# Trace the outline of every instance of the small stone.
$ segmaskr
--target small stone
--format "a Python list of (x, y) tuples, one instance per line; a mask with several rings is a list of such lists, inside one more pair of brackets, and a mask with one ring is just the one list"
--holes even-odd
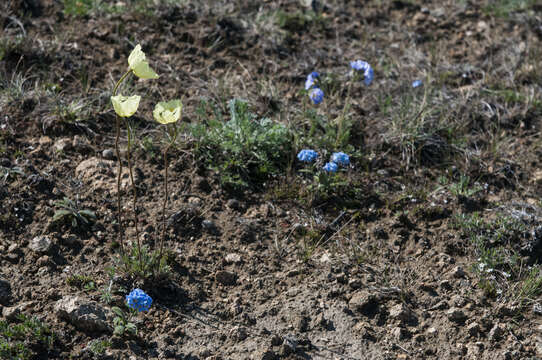
[(213, 234), (217, 234), (218, 233), (218, 229), (216, 225), (212, 220), (206, 219), (204, 220), (203, 220), (201, 224), (203, 229), (209, 233)]
[(2, 310), (2, 315), (5, 319), (9, 321), (13, 321), (16, 320), (17, 316), (22, 313), (33, 305), (33, 302), (29, 301), (28, 302), (24, 302), (10, 307), (4, 307)]
[(9, 282), (1, 278), (0, 279), (0, 304), (5, 305), (10, 301), (11, 295), (11, 286)]
[(231, 264), (237, 264), (241, 262), (241, 257), (239, 254), (233, 253), (229, 253), (231, 254), (226, 255), (225, 260), (226, 263)]
[(451, 307), (446, 313), (448, 319), (454, 322), (459, 323), (463, 323), (466, 319), (467, 317), (462, 310), (454, 307)]
[(224, 285), (229, 286), (233, 285), (236, 283), (237, 275), (231, 272), (225, 271), (221, 270), (223, 271), (220, 271), (216, 272), (215, 277), (216, 281)]
[(90, 151), (92, 149), (89, 142), (86, 138), (79, 135), (75, 135), (72, 142), (72, 146), (75, 151), (82, 153), (86, 153)]
[(248, 332), (247, 332), (246, 328), (240, 326), (236, 326), (230, 330), (230, 336), (237, 341), (241, 341), (245, 340), (248, 336)]
[(399, 341), (401, 341), (409, 338), (410, 336), (410, 334), (408, 330), (404, 328), (400, 327), (397, 327), (392, 330), (392, 334), (395, 339)]
[(357, 289), (361, 288), (362, 284), (362, 283), (360, 279), (352, 279), (348, 281), (348, 283), (349, 287), (356, 290)]
[(453, 306), (461, 308), (465, 306), (466, 302), (466, 299), (463, 297), (459, 295), (455, 295), (451, 297), (450, 303), (452, 304), (452, 308)]
[(502, 338), (505, 333), (505, 330), (504, 325), (499, 324), (495, 324), (495, 325), (490, 331), (488, 335), (490, 341), (498, 341)]
[(411, 310), (403, 303), (399, 303), (391, 308), (389, 312), (389, 314), (390, 318), (399, 321), (404, 324), (410, 323), (411, 322), (415, 320), (415, 316)]
[(462, 267), (460, 266), (456, 266), (452, 271), (452, 276), (456, 278), (462, 278), (466, 276), (466, 274)]
[(534, 314), (538, 315), (542, 315), (542, 305), (539, 303), (535, 303), (533, 306), (532, 310)]
[(241, 210), (242, 208), (241, 202), (239, 200), (235, 199), (229, 199), (226, 204), (228, 208), (232, 209), (233, 210)]
[(29, 245), (29, 247), (32, 251), (40, 253), (45, 253), (49, 251), (51, 247), (52, 243), (50, 238), (47, 236), (37, 236), (32, 239)]
[(325, 253), (321, 256), (320, 261), (322, 263), (330, 263), (331, 261), (330, 257), (328, 253)]
[(440, 288), (444, 290), (448, 290), (448, 291), (452, 289), (452, 287), (449, 280), (442, 280), (439, 284)]
[(381, 299), (377, 295), (369, 293), (365, 291), (357, 291), (351, 298), (348, 305), (356, 311), (361, 313), (367, 316), (374, 314), (378, 311), (379, 304)]
[(49, 257), (47, 255), (43, 255), (36, 261), (36, 265), (39, 267), (46, 266), (49, 264)]
[(54, 144), (54, 150), (57, 152), (64, 152), (70, 150), (72, 147), (72, 140), (69, 138), (60, 138), (62, 139), (58, 139)]
[(437, 334), (438, 332), (438, 331), (435, 327), (431, 327), (427, 329), (427, 334), (432, 336)]
[(478, 323), (474, 322), (467, 326), (467, 332), (468, 332), (470, 336), (475, 337), (480, 333), (480, 327)]
[(66, 296), (56, 302), (54, 308), (55, 312), (60, 319), (64, 319), (83, 331), (96, 332), (109, 331), (111, 322), (113, 317), (111, 312), (103, 307), (99, 304), (93, 301), (86, 300), (77, 296)]
[(113, 160), (115, 157), (114, 151), (111, 149), (104, 149), (102, 153), (102, 157), (107, 160)]

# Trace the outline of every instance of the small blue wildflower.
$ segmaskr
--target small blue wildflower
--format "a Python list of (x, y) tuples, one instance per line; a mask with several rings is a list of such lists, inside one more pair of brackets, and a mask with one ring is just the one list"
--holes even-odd
[(420, 80), (416, 80), (412, 82), (412, 88), (416, 88), (423, 85), (423, 82)]
[(303, 149), (298, 153), (297, 157), (300, 161), (305, 162), (312, 162), (318, 158), (318, 155), (316, 151), (308, 149)]
[(139, 312), (148, 311), (152, 303), (153, 299), (142, 290), (137, 288), (129, 293), (126, 297), (127, 306), (138, 311)]
[(351, 61), (350, 64), (351, 68), (357, 71), (363, 71), (364, 77), (364, 82), (367, 86), (370, 85), (374, 78), (374, 71), (370, 64), (364, 61), (360, 60), (355, 60), (357, 61)]
[(319, 77), (319, 73), (314, 71), (307, 76), (307, 78), (305, 84), (305, 90), (309, 90), (310, 89), (314, 86), (316, 82), (318, 77)]
[(346, 166), (350, 164), (350, 160), (348, 155), (342, 152), (336, 152), (338, 153), (333, 153), (331, 157), (331, 162), (333, 162), (337, 164), (342, 166)]
[(324, 165), (323, 170), (325, 170), (327, 172), (333, 173), (337, 172), (338, 168), (338, 165), (334, 162), (329, 162)]
[(322, 102), (324, 97), (324, 92), (319, 88), (314, 88), (309, 92), (309, 96), (310, 98), (314, 104), (318, 104)]

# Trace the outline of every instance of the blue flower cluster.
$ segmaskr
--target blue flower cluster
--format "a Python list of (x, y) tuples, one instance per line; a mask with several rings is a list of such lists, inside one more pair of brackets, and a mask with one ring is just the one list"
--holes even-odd
[(311, 162), (315, 161), (318, 157), (318, 155), (316, 151), (308, 149), (303, 149), (298, 153), (297, 157), (300, 161), (305, 162)]
[(318, 104), (322, 102), (324, 97), (324, 93), (317, 85), (317, 80), (319, 76), (318, 72), (313, 71), (308, 75), (306, 80), (305, 83), (305, 90), (309, 91), (309, 97), (313, 103), (314, 104)]
[(325, 170), (327, 172), (336, 173), (338, 169), (338, 165), (336, 163), (332, 162), (329, 162), (324, 165), (323, 170)]
[(369, 86), (370, 85), (374, 78), (374, 71), (370, 64), (364, 61), (360, 60), (355, 60), (357, 61), (351, 61), (350, 64), (351, 68), (357, 71), (363, 72), (365, 85)]
[(144, 292), (143, 290), (136, 288), (129, 293), (126, 297), (126, 301), (129, 308), (136, 310), (140, 312), (149, 310), (151, 305), (153, 301), (151, 297)]
[(342, 166), (347, 166), (350, 164), (350, 160), (348, 155), (342, 152), (336, 152), (338, 153), (333, 153), (331, 157), (331, 161), (324, 165), (323, 169), (324, 171), (333, 173), (337, 172), (339, 165)]

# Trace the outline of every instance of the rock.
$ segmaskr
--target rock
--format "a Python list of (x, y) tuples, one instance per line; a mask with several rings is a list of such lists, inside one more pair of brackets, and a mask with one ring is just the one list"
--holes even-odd
[(411, 323), (416, 322), (416, 317), (414, 313), (403, 303), (399, 303), (391, 308), (389, 312), (389, 317), (392, 319), (399, 321), (403, 324), (407, 324)]
[(493, 328), (490, 331), (488, 335), (489, 340), (492, 341), (499, 341), (504, 335), (506, 331), (505, 330), (504, 325), (500, 324), (495, 324)]
[(290, 354), (295, 353), (296, 350), (298, 345), (298, 340), (293, 335), (289, 334), (290, 335), (286, 335), (283, 339), (283, 343), (280, 350), (279, 355), (283, 357), (287, 356)]
[(455, 295), (451, 298), (450, 302), (453, 308), (454, 306), (460, 308), (464, 307), (466, 303), (466, 299), (460, 295)]
[[(116, 162), (109, 160), (93, 157), (79, 163), (75, 170), (75, 175), (90, 185), (89, 191), (94, 192), (108, 192), (113, 195), (117, 193), (117, 170)], [(121, 190), (126, 191), (131, 188), (131, 184), (128, 166), (123, 166), (121, 177)], [(140, 180), (139, 172), (135, 168), (133, 172), (135, 184), (137, 184)]]
[(54, 144), (54, 150), (57, 152), (64, 152), (70, 150), (72, 147), (72, 140), (69, 138), (60, 138), (62, 139), (58, 139)]
[(47, 236), (37, 236), (32, 239), (29, 245), (29, 248), (33, 251), (39, 253), (45, 253), (49, 251), (52, 245), (52, 243), (51, 239)]
[(237, 264), (241, 262), (241, 257), (239, 254), (233, 253), (229, 253), (231, 254), (226, 255), (225, 260), (226, 263), (231, 264)]
[(226, 204), (227, 207), (233, 210), (237, 210), (238, 211), (242, 209), (242, 205), (240, 201), (236, 199), (229, 199)]
[(237, 275), (231, 272), (225, 271), (220, 271), (216, 272), (215, 277), (216, 281), (224, 285), (229, 286), (233, 285), (236, 283)]
[(248, 333), (246, 328), (239, 326), (234, 326), (230, 331), (230, 336), (237, 341), (241, 341), (245, 340), (248, 336)]
[(203, 229), (204, 230), (209, 233), (212, 234), (218, 235), (219, 233), (219, 231), (216, 225), (212, 220), (206, 219), (204, 220), (203, 220), (201, 224)]
[(478, 323), (474, 322), (467, 326), (467, 332), (468, 332), (470, 336), (475, 337), (480, 333), (480, 327)]
[(89, 142), (86, 138), (79, 135), (75, 135), (72, 142), (72, 146), (74, 150), (80, 153), (85, 153), (89, 152), (93, 149), (92, 148)]
[(104, 149), (102, 153), (102, 157), (107, 160), (114, 160), (115, 158), (115, 154), (113, 150), (111, 149)]
[(359, 279), (352, 279), (348, 281), (348, 283), (349, 287), (355, 290), (361, 288), (362, 284), (362, 281)]
[(410, 332), (406, 329), (401, 327), (397, 327), (392, 330), (392, 334), (395, 339), (399, 341), (401, 341), (409, 338), (410, 336)]
[(427, 334), (431, 336), (439, 334), (438, 333), (438, 332), (436, 328), (435, 327), (431, 327), (427, 329)]
[(31, 301), (27, 301), (29, 302), (25, 302), (9, 307), (4, 307), (2, 310), (2, 315), (5, 319), (9, 321), (13, 321), (16, 320), (17, 316), (33, 306), (33, 302)]
[(454, 322), (459, 323), (463, 323), (466, 319), (467, 317), (464, 312), (460, 309), (453, 307), (446, 312), (448, 319)]
[(110, 325), (113, 315), (109, 310), (105, 309), (96, 302), (87, 300), (77, 296), (66, 296), (56, 302), (54, 308), (56, 314), (58, 318), (63, 319), (71, 323), (82, 331), (95, 332), (105, 332), (111, 330)]
[(356, 311), (366, 316), (372, 316), (378, 312), (379, 303), (381, 299), (379, 296), (367, 292), (362, 290), (355, 293), (351, 298), (349, 302), (349, 307), (353, 308)]
[(3, 305), (7, 305), (9, 302), (11, 298), (11, 286), (9, 282), (1, 278), (0, 279), (0, 304)]
[(466, 276), (466, 274), (462, 267), (460, 266), (456, 266), (452, 271), (451, 273), (453, 277), (458, 278), (462, 278)]

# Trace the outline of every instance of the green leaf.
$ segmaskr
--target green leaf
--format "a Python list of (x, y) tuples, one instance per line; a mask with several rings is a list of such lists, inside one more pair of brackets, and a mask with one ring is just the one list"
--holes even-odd
[(123, 335), (125, 330), (125, 327), (122, 325), (119, 325), (115, 326), (113, 334), (116, 335)]
[(118, 307), (115, 306), (111, 308), (112, 312), (119, 316), (120, 317), (124, 319), (125, 316), (123, 310)]

